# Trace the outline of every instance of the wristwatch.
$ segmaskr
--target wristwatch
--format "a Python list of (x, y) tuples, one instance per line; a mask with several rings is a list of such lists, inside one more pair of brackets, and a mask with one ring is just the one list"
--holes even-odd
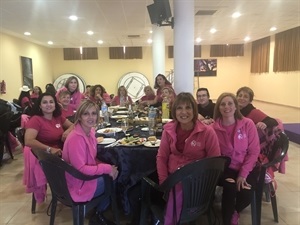
[(51, 153), (51, 147), (48, 146), (46, 149), (47, 154), (48, 153)]

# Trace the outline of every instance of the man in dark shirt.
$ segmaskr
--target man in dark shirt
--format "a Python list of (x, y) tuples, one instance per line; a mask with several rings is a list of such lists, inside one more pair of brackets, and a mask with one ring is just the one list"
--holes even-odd
[(211, 102), (213, 101), (209, 99), (210, 97), (209, 92), (207, 88), (199, 88), (197, 91), (196, 95), (198, 104), (198, 113), (202, 115), (205, 119), (212, 119), (214, 111), (215, 103)]

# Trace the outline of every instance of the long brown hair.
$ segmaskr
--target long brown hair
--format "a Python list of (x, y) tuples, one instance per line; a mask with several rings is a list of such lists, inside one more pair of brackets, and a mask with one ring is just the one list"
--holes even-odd
[(215, 120), (222, 117), (222, 115), (219, 109), (221, 102), (224, 99), (222, 98), (228, 97), (232, 98), (236, 108), (236, 110), (234, 114), (234, 117), (237, 119), (242, 119), (243, 117), (239, 109), (238, 102), (234, 94), (232, 93), (225, 92), (220, 95), (217, 100), (216, 103), (214, 110), (214, 114), (213, 119)]

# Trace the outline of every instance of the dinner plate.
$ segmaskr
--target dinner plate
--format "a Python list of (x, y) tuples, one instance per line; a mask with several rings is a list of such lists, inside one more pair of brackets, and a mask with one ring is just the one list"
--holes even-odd
[(128, 114), (128, 111), (121, 110), (121, 111), (114, 112), (117, 114)]
[(172, 121), (172, 119), (162, 119), (162, 123), (167, 123)]
[(158, 138), (155, 144), (156, 145), (152, 145), (150, 141), (145, 142), (144, 145), (144, 146), (149, 147), (159, 147), (160, 145), (160, 141)]
[(103, 145), (110, 144), (117, 141), (116, 140), (115, 138), (104, 138), (102, 142), (98, 143), (99, 144)]
[(126, 118), (129, 116), (127, 115), (114, 115), (110, 117), (113, 119), (121, 119)]
[[(125, 140), (129, 137), (125, 137), (119, 140), (118, 141), (119, 144), (117, 145), (119, 146), (132, 147), (145, 145), (143, 144), (146, 142), (146, 138), (139, 138), (139, 142), (137, 143), (134, 142), (124, 143), (124, 139)], [(136, 138), (135, 139), (136, 141)]]
[(140, 129), (142, 130), (140, 131), (149, 131), (149, 127), (144, 127)]
[(103, 134), (107, 134), (105, 135), (116, 133), (122, 131), (122, 129), (117, 127), (113, 127), (111, 128), (105, 128), (97, 130), (97, 133)]

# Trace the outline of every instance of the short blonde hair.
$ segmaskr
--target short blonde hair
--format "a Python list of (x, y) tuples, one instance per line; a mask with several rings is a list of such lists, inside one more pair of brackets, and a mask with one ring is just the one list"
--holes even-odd
[(100, 112), (98, 105), (94, 102), (90, 100), (84, 100), (80, 105), (76, 112), (74, 120), (76, 125), (79, 121), (79, 120), (81, 117), (86, 111), (88, 109), (92, 107), (95, 107), (96, 108), (97, 118), (96, 123), (100, 122), (99, 121), (99, 110)]

